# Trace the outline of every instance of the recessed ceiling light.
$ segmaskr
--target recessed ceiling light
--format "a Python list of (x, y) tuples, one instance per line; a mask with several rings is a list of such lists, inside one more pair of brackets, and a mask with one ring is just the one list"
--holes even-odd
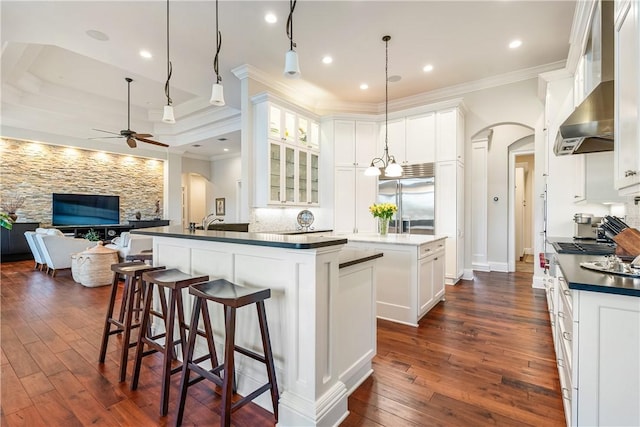
[(322, 62), (325, 64), (329, 64), (333, 62), (333, 60), (331, 56), (325, 56), (324, 58), (323, 56)]
[(368, 84), (364, 83), (362, 83), (361, 85), (360, 83), (360, 88), (361, 90), (365, 90), (369, 88)]
[(101, 41), (105, 41), (109, 40), (109, 36), (104, 33), (100, 31), (96, 30), (87, 30), (86, 33), (88, 36), (94, 39)]
[(426, 72), (431, 72), (433, 70), (433, 66), (429, 64), (423, 67), (423, 71)]
[(140, 50), (139, 55), (140, 53), (140, 56), (146, 59), (151, 59), (152, 57), (152, 53), (146, 50)]
[(228, 148), (224, 148), (223, 150), (224, 152), (228, 152), (230, 150)]
[(520, 40), (513, 40), (513, 41), (509, 43), (509, 48), (514, 49), (520, 47), (522, 45), (522, 41)]
[(271, 13), (267, 13), (265, 16), (265, 21), (268, 23), (272, 24), (277, 22), (277, 17), (275, 14)]

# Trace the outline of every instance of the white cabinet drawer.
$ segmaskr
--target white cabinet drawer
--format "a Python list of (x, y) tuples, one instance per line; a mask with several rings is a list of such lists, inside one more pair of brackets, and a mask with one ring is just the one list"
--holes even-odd
[(419, 259), (436, 254), (440, 252), (444, 251), (445, 248), (444, 241), (440, 241), (434, 242), (424, 244), (419, 247), (419, 251), (418, 256)]

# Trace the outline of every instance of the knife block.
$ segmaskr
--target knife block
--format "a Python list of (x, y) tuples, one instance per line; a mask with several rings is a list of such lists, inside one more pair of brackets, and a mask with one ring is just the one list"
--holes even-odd
[(634, 228), (627, 228), (612, 238), (617, 243), (616, 251), (616, 255), (629, 256), (635, 257), (640, 255), (640, 231)]

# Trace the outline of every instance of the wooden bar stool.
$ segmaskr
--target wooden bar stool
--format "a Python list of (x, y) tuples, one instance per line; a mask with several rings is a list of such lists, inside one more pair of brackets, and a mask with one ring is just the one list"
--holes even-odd
[(126, 255), (125, 260), (128, 261), (147, 261), (152, 264), (153, 259), (153, 255), (152, 250), (144, 250), (139, 253)]
[[(175, 425), (181, 425), (183, 417), (187, 391), (188, 387), (204, 379), (209, 380), (222, 387), (222, 393), (221, 426), (227, 427), (231, 425), (231, 413), (248, 403), (267, 390), (271, 390), (271, 396), (275, 420), (278, 421), (278, 406), (279, 396), (265, 310), (264, 300), (271, 297), (271, 289), (254, 290), (236, 285), (223, 279), (217, 280), (190, 286), (189, 293), (195, 296), (195, 300), (192, 314), (187, 352), (183, 364), (180, 391), (179, 409)], [(197, 360), (193, 359), (196, 336), (195, 332), (201, 310), (208, 317), (207, 301), (212, 301), (222, 304), (225, 310), (225, 330), (224, 363), (220, 365), (214, 352)], [(268, 382), (233, 404), (232, 397), (234, 386), (234, 351), (266, 364)], [(256, 304), (264, 354), (264, 356), (239, 346), (235, 345), (236, 309), (252, 303)], [(210, 358), (212, 369), (207, 370), (198, 365), (201, 361)], [(213, 335), (209, 333), (206, 338), (211, 349), (213, 340)], [(190, 381), (190, 371), (196, 372), (199, 376)]]
[[(109, 337), (114, 334), (123, 334), (121, 355), (120, 362), (120, 382), (125, 381), (129, 348), (135, 346), (136, 342), (130, 342), (131, 330), (140, 326), (139, 319), (139, 314), (141, 309), (138, 303), (133, 302), (141, 300), (137, 296), (144, 290), (144, 282), (141, 275), (145, 272), (163, 269), (165, 267), (155, 267), (148, 265), (143, 262), (126, 262), (111, 265), (111, 270), (115, 273), (110, 296), (103, 332), (99, 358), (99, 362), (104, 364)], [(118, 318), (114, 317), (114, 309), (119, 280), (122, 276), (124, 279), (124, 286)], [(136, 312), (135, 323), (133, 323), (133, 315), (134, 311)], [(116, 329), (111, 329), (113, 324)]]
[[(193, 284), (208, 281), (210, 276), (191, 276), (177, 269), (168, 269), (143, 273), (143, 280), (147, 283), (144, 299), (141, 330), (148, 333), (140, 333), (138, 337), (131, 390), (137, 389), (142, 361), (142, 357), (158, 352), (162, 352), (164, 356), (162, 378), (160, 412), (161, 416), (165, 416), (168, 411), (170, 384), (170, 375), (181, 371), (181, 366), (171, 369), (172, 362), (175, 358), (174, 346), (180, 343), (183, 359), (185, 358), (185, 346), (187, 342), (186, 330), (188, 326), (185, 321), (182, 294), (183, 289)], [(165, 332), (152, 336), (150, 332), (150, 319), (152, 315), (164, 320)], [(157, 284), (161, 303), (159, 312), (153, 309), (153, 286)], [(179, 339), (173, 338), (176, 313), (179, 333)], [(211, 325), (208, 316), (205, 320), (205, 328), (210, 332)], [(165, 298), (165, 289), (169, 289), (169, 302)], [(150, 350), (144, 351), (145, 343), (149, 346)], [(159, 338), (164, 338), (164, 342), (159, 342)], [(197, 325), (193, 331), (197, 331)], [(206, 332), (201, 333), (205, 336)]]

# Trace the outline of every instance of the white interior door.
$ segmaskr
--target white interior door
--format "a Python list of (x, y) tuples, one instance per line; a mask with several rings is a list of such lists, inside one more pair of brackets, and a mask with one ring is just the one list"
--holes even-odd
[(515, 172), (515, 249), (516, 250), (515, 257), (516, 261), (520, 259), (524, 254), (524, 244), (525, 222), (525, 211), (524, 207), (525, 197), (525, 172), (523, 167), (516, 167)]

